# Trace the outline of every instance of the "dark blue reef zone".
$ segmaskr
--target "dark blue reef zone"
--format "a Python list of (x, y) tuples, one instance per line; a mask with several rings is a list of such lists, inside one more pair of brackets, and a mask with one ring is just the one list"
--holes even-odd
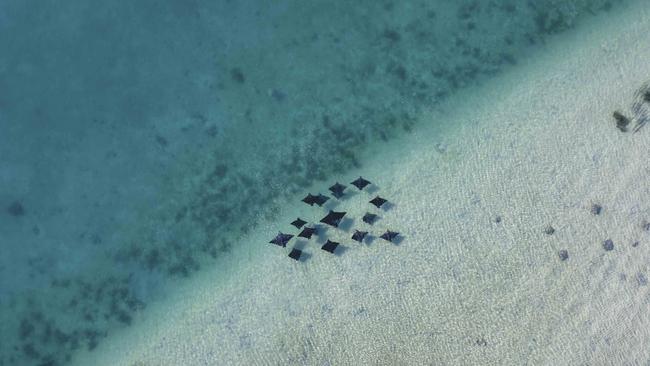
[[(93, 350), (115, 328), (137, 324), (137, 314), (172, 290), (169, 278), (189, 276), (224, 259), (243, 235), (255, 228), (258, 215), (273, 219), (279, 198), (292, 199), (313, 183), (362, 169), (361, 153), (371, 144), (384, 144), (417, 128), (419, 112), (514, 65), (534, 47), (542, 47), (548, 35), (570, 30), (585, 16), (606, 12), (624, 2), (619, 0), (461, 1), (317, 1), (283, 0), (275, 2), (167, 1), (110, 2), (7, 0), (0, 2), (0, 266), (0, 365), (59, 365), (67, 363), (78, 349)], [(346, 193), (334, 184), (329, 191), (334, 199)], [(361, 219), (368, 224), (380, 219), (370, 212)], [(619, 128), (637, 128), (620, 118)], [(308, 199), (316, 205), (325, 198), (317, 195)], [(309, 230), (298, 237), (310, 238)]]

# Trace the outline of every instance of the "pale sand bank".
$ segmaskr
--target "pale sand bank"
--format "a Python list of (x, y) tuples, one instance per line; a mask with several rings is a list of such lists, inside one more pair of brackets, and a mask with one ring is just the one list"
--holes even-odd
[[(279, 223), (267, 223), (244, 241), (255, 242), (228, 268), (219, 269), (232, 274), (219, 284), (220, 273), (206, 274), (176, 294), (176, 304), (150, 309), (142, 325), (122, 332), (76, 360), (79, 365), (358, 365), (362, 364), (507, 365), (535, 364), (572, 365), (646, 364), (650, 358), (649, 284), (642, 280), (650, 276), (650, 233), (642, 230), (642, 221), (650, 218), (649, 180), (650, 125), (635, 134), (618, 132), (610, 115), (618, 108), (628, 114), (635, 90), (650, 78), (650, 11), (641, 5), (616, 15), (600, 16), (554, 44), (537, 58), (484, 87), (472, 91), (423, 118), (437, 122), (444, 118), (446, 127), (418, 131), (368, 160), (360, 173), (379, 184), (379, 194), (396, 203), (370, 231), (377, 235), (388, 227), (405, 234), (400, 246), (378, 241), (362, 246), (331, 230), (327, 232), (349, 247), (341, 256), (330, 256), (311, 242), (307, 250), (313, 255), (304, 263), (293, 263), (285, 250), (264, 244), (298, 214), (316, 218), (322, 211), (294, 204), (279, 214)], [(339, 206), (359, 220), (371, 195), (362, 193)], [(604, 206), (600, 216), (589, 212), (592, 202)], [(613, 251), (604, 251), (602, 242), (610, 237), (614, 243)], [(568, 249), (569, 260), (560, 261), (557, 251)], [(553, 236), (543, 233), (547, 224), (556, 228)], [(348, 182), (352, 177), (333, 177)], [(446, 150), (434, 148), (441, 142)]]

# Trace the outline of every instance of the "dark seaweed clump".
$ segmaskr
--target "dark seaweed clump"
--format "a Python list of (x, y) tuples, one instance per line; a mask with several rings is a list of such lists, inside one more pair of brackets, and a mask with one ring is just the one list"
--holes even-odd
[(7, 212), (11, 215), (17, 217), (19, 217), (25, 215), (25, 209), (21, 202), (17, 201), (12, 202), (7, 208)]
[[(92, 351), (116, 324), (131, 325), (134, 314), (144, 308), (144, 303), (138, 299), (131, 288), (129, 277), (109, 277), (95, 282), (88, 282), (66, 279), (53, 281), (49, 299), (45, 303), (33, 296), (28, 296), (20, 303), (13, 304), (14, 310), (19, 316), (12, 320), (15, 324), (17, 345), (13, 347), (14, 353), (4, 361), (14, 364), (59, 365), (69, 361), (73, 352), (82, 347)], [(61, 294), (72, 294), (65, 297), (66, 303), (62, 303)], [(56, 313), (56, 319), (51, 315)]]

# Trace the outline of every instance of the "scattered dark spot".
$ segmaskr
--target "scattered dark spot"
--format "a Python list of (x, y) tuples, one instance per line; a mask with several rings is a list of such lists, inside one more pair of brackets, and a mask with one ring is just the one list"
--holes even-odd
[(244, 119), (249, 123), (253, 123), (254, 121), (252, 113), (252, 109), (251, 108), (247, 108), (245, 111), (244, 115)]
[(558, 255), (561, 261), (564, 261), (568, 259), (569, 255), (568, 256), (568, 251), (564, 249), (558, 251)]
[(23, 216), (25, 214), (25, 210), (24, 207), (21, 202), (17, 201), (15, 201), (7, 207), (7, 212), (11, 215), (17, 217)]
[(59, 329), (55, 329), (54, 332), (54, 338), (56, 343), (60, 346), (67, 344), (70, 340), (70, 335), (67, 334), (63, 332)]
[(168, 268), (168, 274), (173, 275), (180, 275), (183, 277), (187, 277), (189, 276), (189, 272), (188, 268), (184, 265), (180, 263), (176, 263), (178, 264), (173, 265)]
[(245, 81), (245, 77), (243, 73), (239, 68), (236, 67), (231, 69), (230, 74), (233, 80), (239, 83), (244, 83)]
[(160, 252), (156, 249), (152, 249), (146, 256), (145, 260), (146, 262), (146, 267), (150, 270), (151, 270), (159, 266), (161, 259)]
[(225, 239), (222, 243), (221, 241), (221, 246), (219, 246), (219, 251), (222, 252), (229, 252), (232, 248), (232, 244), (230, 241), (226, 240)]
[(479, 346), (487, 346), (487, 342), (484, 337), (479, 337), (481, 338), (476, 339), (475, 344)]
[(329, 116), (330, 115), (324, 114), (321, 121), (324, 127), (325, 128), (331, 130), (332, 128), (331, 120)]
[(612, 5), (610, 1), (608, 1), (603, 4), (602, 9), (605, 11), (610, 11), (612, 7)]
[(44, 316), (42, 312), (38, 311), (34, 312), (31, 315), (35, 321), (40, 322), (44, 320)]
[(95, 338), (91, 338), (90, 340), (89, 338), (87, 345), (87, 349), (90, 351), (94, 350), (97, 346), (98, 344), (98, 340)]
[(248, 176), (247, 175), (239, 174), (238, 177), (242, 185), (247, 188), (253, 189), (255, 185), (255, 180)]
[(145, 303), (139, 300), (133, 296), (130, 296), (126, 301), (125, 299), (125, 303), (130, 310), (133, 311), (140, 309), (142, 309), (145, 307)]
[(391, 71), (401, 80), (405, 82), (408, 76), (407, 70), (405, 69), (403, 65), (399, 65)]
[(41, 340), (45, 343), (49, 343), (51, 339), (53, 330), (52, 327), (51, 323), (48, 321), (47, 323), (46, 321), (45, 327), (41, 335)]
[(88, 329), (83, 332), (83, 334), (86, 338), (87, 342), (87, 347), (89, 351), (93, 350), (97, 347), (98, 343), (98, 339), (101, 334), (97, 331), (92, 329)]
[(494, 218), (494, 222), (497, 223), (501, 223), (502, 219), (501, 216), (497, 216)]
[(97, 233), (91, 235), (91, 243), (94, 245), (98, 245), (102, 243), (102, 239)]
[(217, 164), (211, 173), (210, 177), (223, 178), (224, 178), (228, 170), (228, 166), (224, 164)]
[(367, 62), (362, 65), (360, 70), (360, 74), (362, 78), (368, 78), (372, 76), (376, 73), (377, 65), (371, 62)]
[(458, 15), (459, 19), (465, 20), (468, 19), (477, 12), (479, 6), (478, 2), (474, 1), (474, 2), (467, 4), (462, 5), (459, 9), (458, 11)]
[(644, 231), (650, 231), (650, 221), (644, 220), (642, 224), (642, 227)]
[(55, 366), (57, 365), (55, 360), (53, 356), (51, 355), (46, 355), (41, 358), (39, 364), (38, 362), (38, 366)]
[(555, 229), (551, 226), (550, 225), (548, 226), (544, 229), (544, 233), (548, 235), (551, 235), (555, 233)]
[(168, 144), (168, 140), (162, 136), (160, 135), (156, 135), (156, 142), (163, 148), (165, 148)]
[(70, 343), (70, 348), (71, 350), (75, 350), (79, 348), (80, 346), (79, 332), (80, 331), (76, 330), (72, 333)]
[(127, 312), (123, 310), (120, 310), (116, 312), (117, 314), (117, 320), (121, 323), (126, 325), (130, 325), (132, 322), (132, 318)]
[(70, 279), (66, 279), (54, 279), (52, 282), (52, 286), (55, 287), (67, 288), (69, 287), (71, 283)]
[[(207, 122), (207, 117), (201, 113), (197, 112), (191, 114), (191, 118), (197, 121), (202, 124), (205, 124), (206, 120)], [(183, 127), (181, 130), (184, 132), (188, 131), (188, 128), (190, 127)]]
[(400, 41), (401, 37), (401, 35), (397, 31), (390, 29), (385, 29), (383, 33), (382, 32), (382, 36), (392, 42), (396, 42)]
[(606, 251), (610, 251), (614, 249), (614, 244), (612, 240), (610, 239), (608, 239), (603, 242), (603, 247)]
[(645, 102), (649, 102), (650, 104), (650, 90), (646, 90), (643, 94), (643, 99)]
[(502, 53), (501, 56), (501, 61), (511, 65), (515, 65), (516, 64), (516, 60), (513, 55), (512, 55), (508, 53)]
[(595, 215), (599, 215), (600, 214), (602, 210), (602, 206), (598, 204), (593, 204), (591, 207), (591, 213)]
[(636, 277), (637, 283), (639, 286), (643, 286), (647, 285), (648, 281), (646, 275), (641, 272), (637, 272)]
[(22, 319), (20, 323), (18, 332), (19, 334), (19, 339), (24, 340), (33, 334), (35, 328), (33, 324), (29, 321), (26, 319)]
[(638, 247), (639, 243), (640, 245), (639, 241), (636, 241), (632, 243), (632, 247)]
[(187, 207), (183, 207), (175, 214), (174, 221), (177, 223), (181, 221), (182, 219), (186, 217), (187, 213)]
[(286, 98), (286, 93), (276, 89), (271, 90), (271, 94), (272, 98), (278, 102), (283, 102)]
[(628, 126), (630, 122), (629, 118), (628, 118), (621, 113), (617, 111), (616, 110), (613, 114), (613, 118), (614, 118), (616, 122), (616, 126), (619, 130), (623, 132), (627, 132), (627, 126)]
[(218, 132), (218, 129), (216, 125), (212, 124), (205, 130), (206, 135), (213, 138), (217, 136)]
[(537, 39), (534, 35), (530, 33), (526, 33), (525, 36), (526, 40), (527, 40), (529, 45), (534, 45), (537, 43)]
[(379, 134), (382, 141), (387, 142), (388, 140), (388, 138), (385, 132), (383, 131), (379, 131)]
[(36, 359), (40, 357), (40, 356), (39, 352), (35, 349), (34, 345), (30, 343), (23, 345), (22, 349), (23, 353), (26, 356), (31, 359)]
[(552, 34), (557, 33), (567, 28), (568, 26), (566, 17), (563, 13), (554, 11), (552, 10), (543, 10), (536, 14), (535, 19), (536, 25), (537, 23), (538, 32), (545, 34)]

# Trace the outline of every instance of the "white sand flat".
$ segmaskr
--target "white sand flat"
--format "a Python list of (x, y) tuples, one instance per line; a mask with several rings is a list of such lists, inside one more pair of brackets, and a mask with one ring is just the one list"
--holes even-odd
[[(142, 325), (118, 332), (89, 354), (81, 354), (75, 362), (80, 365), (488, 365), (638, 365), (650, 361), (650, 328), (649, 295), (650, 233), (643, 230), (642, 221), (650, 218), (649, 177), (650, 126), (635, 134), (618, 132), (611, 114), (616, 109), (628, 114), (636, 89), (650, 78), (650, 8), (638, 5), (619, 13), (596, 17), (571, 34), (552, 41), (548, 48), (502, 77), (470, 91), (421, 118), (435, 124), (444, 119), (446, 128), (424, 128), (366, 159), (362, 175), (377, 183), (379, 194), (395, 204), (370, 231), (376, 235), (389, 228), (403, 233), (402, 243), (394, 246), (379, 239), (366, 246), (357, 244), (331, 229), (330, 233), (348, 248), (339, 256), (329, 255), (310, 242), (308, 261), (297, 263), (286, 257), (288, 251), (265, 244), (277, 231), (278, 223), (267, 223), (243, 241), (261, 243), (235, 254), (237, 260), (184, 286), (173, 301), (150, 309)], [(345, 203), (350, 216), (360, 218), (373, 195), (362, 193)], [(289, 222), (306, 209), (301, 203), (281, 211), (279, 222)], [(590, 213), (592, 203), (603, 205), (600, 216)], [(615, 249), (606, 252), (602, 242), (611, 238)], [(559, 250), (567, 250), (568, 260), (560, 261)], [(551, 236), (543, 232), (549, 224), (556, 230)], [(347, 183), (357, 176), (332, 178)]]

